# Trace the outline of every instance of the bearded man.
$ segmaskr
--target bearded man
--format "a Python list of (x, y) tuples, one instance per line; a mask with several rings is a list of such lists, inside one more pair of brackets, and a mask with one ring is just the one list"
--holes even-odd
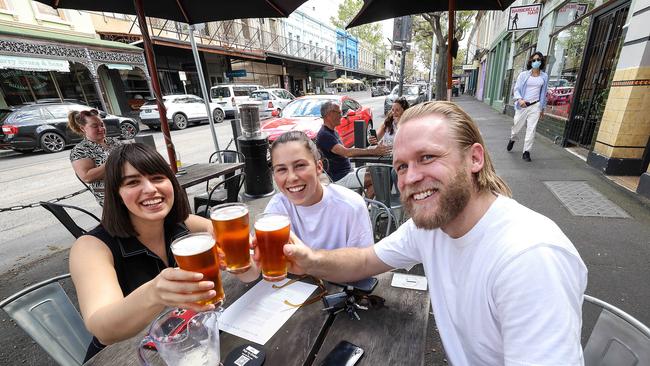
[(330, 251), (312, 251), (292, 235), (292, 244), (285, 245), (284, 252), (291, 262), (290, 271), (299, 274), (307, 273), (335, 282), (355, 281), (397, 268), (402, 268), (422, 263), (427, 277), (434, 316), (448, 358), (453, 365), (580, 365), (584, 364), (580, 340), (583, 296), (587, 281), (587, 270), (575, 247), (554, 222), (514, 201), (506, 183), (497, 176), (477, 126), (461, 108), (451, 102), (428, 102), (409, 109), (403, 114), (394, 143), (393, 165), (398, 175), (398, 185), (404, 207), (411, 219), (383, 240), (368, 248), (347, 248)]

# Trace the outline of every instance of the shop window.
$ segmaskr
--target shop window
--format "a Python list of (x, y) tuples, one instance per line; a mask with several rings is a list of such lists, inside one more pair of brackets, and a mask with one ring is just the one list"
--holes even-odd
[[(547, 104), (545, 110), (546, 114), (562, 118), (568, 118), (573, 100), (573, 94), (577, 76), (581, 66), (583, 54), (590, 22), (590, 18), (580, 19), (570, 12), (568, 21), (565, 8), (558, 10), (555, 27), (558, 32), (552, 35), (550, 42), (549, 52), (546, 59), (546, 71), (549, 77), (549, 82), (547, 90)], [(594, 6), (593, 2), (588, 2), (586, 12)], [(574, 5), (570, 2), (567, 6)]]
[(69, 99), (79, 103), (88, 105), (97, 108), (101, 107), (101, 104), (95, 91), (93, 82), (91, 78), (89, 70), (84, 66), (78, 63), (72, 63), (70, 69), (70, 73), (65, 73), (57, 72), (53, 73), (62, 96), (65, 99)]

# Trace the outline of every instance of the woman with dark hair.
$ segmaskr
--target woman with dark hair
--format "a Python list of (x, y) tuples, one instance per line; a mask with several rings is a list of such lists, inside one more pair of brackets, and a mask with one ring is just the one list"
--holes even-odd
[(178, 269), (170, 249), (170, 243), (176, 238), (191, 232), (213, 232), (210, 220), (190, 214), (188, 199), (168, 165), (156, 150), (146, 145), (135, 143), (120, 146), (113, 151), (107, 160), (105, 177), (106, 191), (101, 224), (76, 241), (70, 251), (70, 271), (77, 293), (81, 313), (87, 328), (94, 336), (87, 353), (86, 360), (107, 345), (132, 337), (141, 331), (166, 307), (180, 307), (200, 311), (212, 310), (215, 305), (197, 305), (197, 301), (215, 296), (214, 283), (210, 281), (201, 281), (202, 274)]
[[(408, 101), (403, 97), (398, 97), (393, 103), (391, 109), (383, 123), (379, 128), (377, 132), (377, 138), (382, 145), (392, 146), (395, 134), (397, 132), (399, 120), (401, 116), (409, 107)], [(369, 140), (371, 144), (376, 144), (377, 142), (374, 138)]]
[(513, 98), (515, 110), (514, 121), (509, 141), (507, 145), (507, 151), (511, 151), (514, 145), (517, 135), (524, 125), (527, 125), (523, 149), (522, 159), (528, 162), (531, 161), (530, 154), (534, 141), (536, 125), (539, 119), (543, 116), (543, 112), (546, 104), (546, 94), (548, 82), (548, 75), (543, 71), (545, 67), (545, 59), (542, 53), (537, 50), (529, 59), (527, 63), (527, 70), (522, 72), (518, 75), (514, 89), (514, 96)]
[(104, 184), (103, 180), (105, 173), (104, 165), (110, 152), (115, 148), (121, 144), (116, 138), (106, 137), (106, 130), (103, 122), (95, 108), (90, 110), (72, 111), (68, 114), (68, 127), (77, 134), (84, 137), (72, 150), (70, 154), (70, 160), (75, 173), (81, 181), (87, 184), (98, 203), (102, 207), (104, 199)]
[(273, 178), (280, 192), (273, 197), (266, 206), (265, 212), (287, 214), (291, 221), (291, 230), (300, 238), (316, 249), (333, 249), (343, 247), (365, 247), (374, 243), (368, 210), (362, 197), (349, 189), (336, 184), (322, 184), (320, 178), (323, 168), (319, 152), (314, 142), (303, 131), (291, 131), (283, 134), (272, 144), (271, 151)]

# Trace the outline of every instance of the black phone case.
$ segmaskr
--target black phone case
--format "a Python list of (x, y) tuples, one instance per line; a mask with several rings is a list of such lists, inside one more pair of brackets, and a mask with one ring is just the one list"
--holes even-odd
[(342, 341), (334, 347), (321, 363), (319, 366), (351, 366), (355, 365), (362, 356), (364, 352), (363, 349), (349, 342), (345, 341)]

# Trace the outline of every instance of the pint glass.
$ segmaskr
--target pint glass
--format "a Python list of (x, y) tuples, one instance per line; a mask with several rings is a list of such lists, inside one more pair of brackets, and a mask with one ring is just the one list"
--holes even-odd
[(290, 220), (286, 215), (271, 213), (261, 214), (257, 219), (254, 226), (256, 235), (257, 243), (260, 253), (260, 261), (263, 278), (268, 281), (275, 282), (286, 278), (287, 272), (287, 263), (286, 258), (283, 253), (283, 246), (288, 243), (290, 228)]
[(210, 233), (193, 233), (174, 240), (171, 245), (171, 250), (178, 265), (181, 269), (194, 272), (199, 272), (204, 275), (203, 280), (214, 281), (215, 298), (199, 301), (200, 305), (213, 304), (217, 307), (221, 305), (225, 297), (221, 281), (219, 262), (214, 239)]
[(249, 211), (247, 205), (240, 203), (228, 203), (214, 207), (211, 211), (211, 219), (213, 226), (217, 244), (225, 254), (225, 260), (228, 271), (232, 273), (242, 273), (247, 271), (251, 267), (250, 255), (249, 232)]

